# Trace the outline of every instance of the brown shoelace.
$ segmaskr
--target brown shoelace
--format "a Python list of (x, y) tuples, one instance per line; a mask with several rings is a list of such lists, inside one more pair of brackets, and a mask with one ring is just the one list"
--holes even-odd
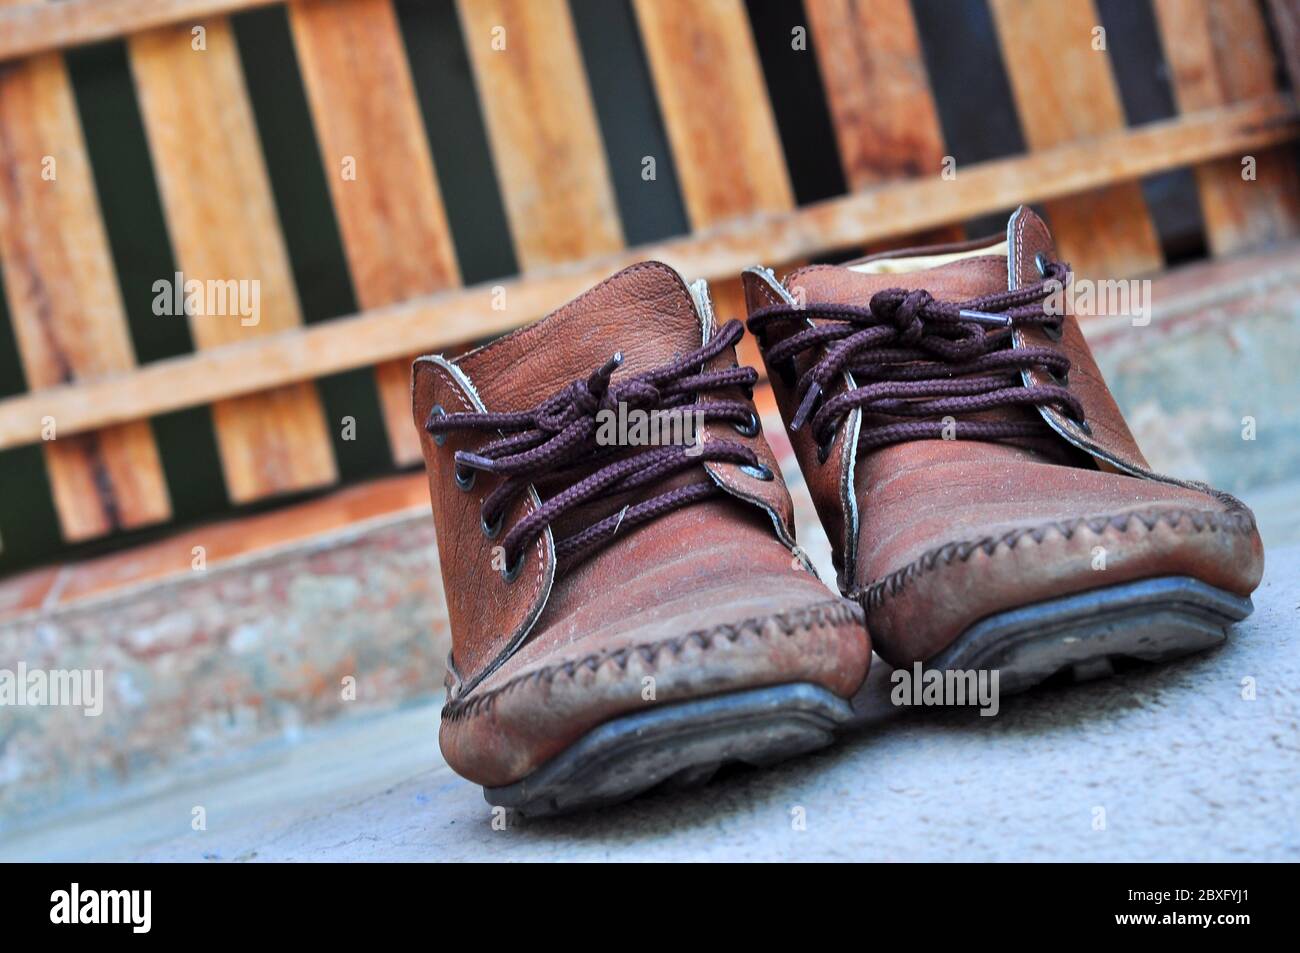
[[(758, 433), (759, 422), (747, 403), (735, 400), (697, 403), (698, 393), (740, 386), (749, 392), (758, 376), (749, 366), (703, 371), (702, 366), (739, 340), (744, 328), (736, 319), (724, 325), (706, 345), (659, 367), (616, 381), (611, 380), (623, 359), (618, 353), (584, 380), (577, 380), (532, 409), (519, 412), (449, 413), (435, 406), (424, 426), (437, 440), (454, 430), (490, 431), (499, 435), (473, 452), (459, 450), (455, 455), (457, 485), (468, 492), (478, 470), (505, 478), (485, 496), (481, 509), (483, 532), (494, 539), (510, 506), (532, 484), (544, 478), (548, 484), (570, 483), (509, 529), (501, 544), (505, 554), (504, 578), (512, 582), (522, 567), (528, 546), (561, 515), (597, 499), (635, 491), (711, 460), (740, 464), (759, 479), (772, 479), (751, 449), (736, 441), (710, 439), (690, 445), (655, 446), (646, 449), (599, 445), (597, 414), (604, 409), (617, 412), (619, 404), (648, 412), (678, 409), (701, 413), (703, 421), (727, 420), (746, 437)], [(710, 479), (676, 488), (629, 505), (555, 544), (558, 561), (568, 563), (609, 541), (620, 531), (721, 492)]]
[[(763, 341), (764, 332), (775, 325), (794, 323), (802, 328), (764, 351), (769, 368), (787, 368), (786, 379), (794, 384), (798, 408), (789, 426), (795, 431), (810, 423), (824, 460), (841, 422), (856, 407), (884, 422), (862, 428), (857, 448), (865, 451), (904, 441), (945, 437), (945, 418), (1005, 407), (1058, 405), (1085, 427), (1083, 406), (1067, 387), (1070, 361), (1050, 347), (1012, 348), (1012, 330), (1017, 327), (1043, 327), (1052, 337), (1059, 337), (1061, 316), (1046, 313), (1045, 299), (1068, 279), (1068, 265), (1044, 262), (1039, 283), (958, 303), (937, 301), (925, 290), (886, 289), (872, 295), (868, 307), (833, 304), (775, 305), (755, 310), (748, 321), (749, 329)], [(976, 420), (960, 421), (949, 433), (957, 439), (984, 440), (1039, 436), (1049, 431), (1044, 420)], [(826, 351), (795, 382), (793, 369), (796, 356), (822, 346)], [(1026, 387), (1020, 372), (1035, 367), (1046, 369), (1056, 383)], [(846, 370), (857, 385), (825, 400), (821, 397)], [(825, 322), (807, 327), (812, 318)]]

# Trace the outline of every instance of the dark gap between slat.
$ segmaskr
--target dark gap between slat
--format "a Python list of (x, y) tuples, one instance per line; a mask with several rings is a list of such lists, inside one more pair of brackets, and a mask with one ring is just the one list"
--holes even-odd
[(0, 577), (32, 567), (55, 556), (63, 544), (41, 445), (28, 445), (0, 451), (0, 523)]
[[(156, 315), (153, 310), (156, 280), (173, 282), (177, 269), (124, 41), (112, 41), (65, 52), (113, 263), (137, 361), (141, 365), (194, 352), (188, 320), (182, 315)], [(210, 411), (201, 406), (180, 412), (183, 427), (172, 422), (177, 415), (162, 415), (151, 422), (172, 504), (174, 524), (189, 521), (223, 511), (228, 504)]]
[(396, 0), (395, 4), (463, 280), (467, 286), (516, 274), (518, 266), (487, 138), (478, 97), (453, 0)]
[[(766, 90), (774, 112), (796, 200), (801, 205), (844, 194), (847, 187), (830, 114), (803, 3), (799, 0), (747, 0), (746, 7), (765, 79)], [(802, 27), (805, 49), (795, 49), (793, 30)], [(755, 90), (754, 95), (762, 95), (763, 90)]]
[[(239, 13), (232, 20), (243, 69), (305, 324), (311, 324), (355, 313), (358, 307), (327, 182), (324, 168), (309, 109), (285, 8), (275, 6)], [(391, 453), (372, 369), (360, 368), (316, 379), (316, 385), (321, 397), (342, 482), (392, 470)], [(343, 417), (355, 418), (354, 439), (343, 440)]]
[(71, 49), (65, 54), (113, 259), (137, 360), (141, 364), (189, 353), (194, 349), (189, 326), (184, 316), (160, 316), (153, 314), (154, 282), (160, 279), (172, 280), (176, 269), (142, 119), (136, 97), (124, 41)]
[[(657, 241), (690, 231), (674, 163), (630, 0), (570, 0), (574, 23), (604, 143), (626, 243), (631, 246)], [(647, 157), (654, 159), (654, 179), (644, 178)]]
[(28, 389), (14, 330), (8, 310), (3, 263), (0, 261), (0, 398), (25, 393)]
[[(1107, 47), (1128, 125), (1133, 126), (1177, 117), (1177, 106), (1151, 0), (1098, 0), (1097, 7), (1106, 35)], [(1203, 219), (1194, 175), (1189, 168), (1181, 168), (1146, 177), (1141, 182), (1143, 195), (1154, 224), (1167, 264), (1206, 257), (1207, 252)]]
[(1287, 54), (1281, 42), (1279, 31), (1278, 22), (1274, 14), (1273, 5), (1267, 0), (1254, 0), (1264, 20), (1269, 43), (1274, 56), (1275, 67), (1274, 76), (1274, 86), (1280, 91), (1290, 91), (1292, 84), (1286, 65)]
[[(0, 576), (24, 568), (56, 551), (61, 544), (60, 529), (42, 453), (38, 445), (11, 448), (0, 452), (0, 542)], [(0, 266), (0, 398), (25, 393), (27, 387), (7, 306), (3, 270)]]
[[(983, 161), (1023, 154), (1026, 149), (991, 14), (985, 1), (952, 4), (949, 0), (912, 0), (912, 7), (948, 153), (956, 159), (958, 176), (962, 168)], [(1005, 231), (1011, 210), (977, 217), (963, 224), (972, 238)]]

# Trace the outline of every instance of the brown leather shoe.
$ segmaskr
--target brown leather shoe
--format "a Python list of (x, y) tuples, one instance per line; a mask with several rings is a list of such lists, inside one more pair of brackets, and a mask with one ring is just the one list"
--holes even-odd
[[(822, 746), (851, 714), (846, 700), (864, 680), (871, 655), (859, 606), (827, 589), (794, 546), (791, 502), (749, 397), (756, 372), (736, 366), (735, 343), (744, 332), (739, 320), (717, 326), (703, 281), (688, 289), (674, 270), (657, 262), (627, 269), (537, 323), (455, 359), (420, 357), (413, 368), (413, 407), (422, 438), (453, 642), (440, 740), (448, 764), (482, 786), (489, 802), (537, 815), (626, 798), (663, 781), (699, 782), (724, 761), (763, 763)], [(702, 414), (703, 441), (639, 447), (631, 410)], [(632, 424), (615, 444), (601, 428), (622, 403)]]
[(1221, 642), (1227, 625), (1247, 615), (1263, 569), (1263, 548), (1250, 510), (1225, 492), (1151, 472), (1118, 410), (1073, 316), (1059, 317), (1066, 267), (1057, 262), (1049, 232), (1034, 212), (1021, 207), (1010, 219), (1007, 235), (943, 247), (893, 252), (846, 265), (800, 268), (781, 284), (765, 269), (745, 274), (747, 305), (793, 445), (834, 549), (841, 591), (862, 603), (876, 651), (895, 667), (920, 662), (946, 669), (998, 669), (1003, 692), (1027, 687), (1063, 670), (1079, 679), (1109, 673), (1116, 659), (1160, 660)]

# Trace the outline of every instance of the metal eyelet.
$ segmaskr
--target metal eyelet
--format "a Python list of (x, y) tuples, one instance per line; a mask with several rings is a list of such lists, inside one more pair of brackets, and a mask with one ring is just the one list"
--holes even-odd
[(1035, 265), (1041, 277), (1046, 277), (1049, 263), (1045, 254), (1040, 252), (1035, 255)]
[[(454, 475), (456, 486), (461, 490), (467, 492), (474, 486), (477, 472), (473, 469), (469, 468), (463, 468), (458, 465), (454, 468)], [(463, 475), (465, 472), (468, 476)]]
[(504, 511), (501, 511), (493, 523), (489, 524), (485, 515), (481, 514), (481, 528), (483, 533), (486, 538), (491, 539), (495, 538), (499, 533), (502, 527), (504, 520)]
[(508, 584), (513, 583), (518, 577), (523, 568), (525, 561), (525, 553), (521, 551), (513, 565), (501, 570), (501, 574), (504, 581)]
[(1048, 324), (1041, 325), (1044, 334), (1050, 340), (1057, 343), (1063, 339), (1063, 318), (1062, 321)]
[(771, 470), (765, 465), (761, 463), (755, 466), (743, 465), (739, 467), (740, 471), (753, 478), (765, 482), (773, 480), (774, 476)]
[(1064, 420), (1067, 424), (1071, 425), (1086, 436), (1092, 436), (1092, 429), (1085, 419), (1076, 419), (1063, 407), (1056, 407), (1057, 412)]
[(757, 436), (760, 431), (760, 422), (757, 414), (751, 410), (748, 421), (742, 424), (732, 424), (735, 431), (742, 436), (749, 438)]
[(833, 431), (830, 437), (826, 442), (819, 442), (817, 446), (817, 460), (820, 465), (824, 465), (828, 460), (835, 441), (836, 434)]
[(1053, 383), (1059, 386), (1065, 387), (1069, 387), (1069, 379), (1070, 375), (1068, 370), (1059, 375), (1047, 368), (1046, 374)]
[[(442, 417), (446, 416), (446, 412), (442, 405), (434, 405), (431, 409), (425, 425), (426, 432), (429, 428), (430, 424), (435, 417)], [(436, 446), (440, 446), (444, 445), (446, 440), (446, 433), (432, 434)]]

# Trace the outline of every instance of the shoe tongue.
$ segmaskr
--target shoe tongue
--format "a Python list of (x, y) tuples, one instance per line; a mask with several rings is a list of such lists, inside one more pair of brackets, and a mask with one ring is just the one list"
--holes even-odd
[(645, 262), (626, 269), (533, 324), (455, 360), (473, 382), (485, 407), (492, 412), (522, 411), (534, 407), (577, 379), (584, 379), (620, 351), (624, 359), (613, 380), (659, 366), (702, 346), (704, 332), (689, 289), (675, 269), (658, 262)]
[(987, 254), (979, 255), (916, 271), (873, 274), (854, 269), (864, 266), (816, 265), (795, 271), (784, 280), (785, 288), (798, 298), (801, 292), (805, 304), (848, 304), (866, 306), (874, 294), (886, 289), (926, 290), (937, 300), (961, 301), (1008, 289), (1008, 263), (1005, 255)]

